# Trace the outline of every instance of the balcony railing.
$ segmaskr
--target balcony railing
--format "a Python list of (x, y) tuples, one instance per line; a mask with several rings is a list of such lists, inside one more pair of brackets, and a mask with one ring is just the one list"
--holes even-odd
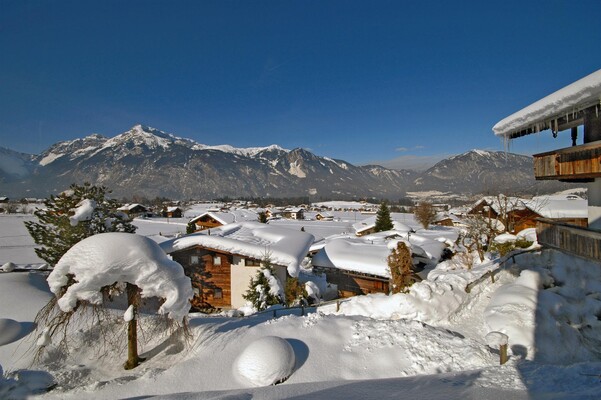
[(538, 242), (543, 245), (582, 257), (594, 260), (601, 260), (601, 231), (593, 230), (576, 226), (545, 219), (537, 219), (537, 225), (536, 229)]
[(577, 181), (590, 180), (596, 178), (601, 178), (601, 140), (589, 143), (534, 155), (534, 172), (536, 180), (550, 180)]

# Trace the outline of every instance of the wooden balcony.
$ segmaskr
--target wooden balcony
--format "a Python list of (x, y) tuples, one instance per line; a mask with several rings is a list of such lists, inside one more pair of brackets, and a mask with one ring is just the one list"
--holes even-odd
[(601, 178), (601, 140), (589, 143), (534, 155), (534, 172), (536, 180), (556, 180), (578, 182), (582, 182), (591, 181), (595, 178)]
[(568, 253), (596, 261), (601, 260), (601, 231), (593, 230), (546, 219), (538, 219), (536, 229), (538, 242), (543, 245)]

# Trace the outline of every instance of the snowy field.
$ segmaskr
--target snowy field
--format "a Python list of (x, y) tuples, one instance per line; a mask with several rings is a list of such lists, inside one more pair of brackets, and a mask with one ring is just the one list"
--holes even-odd
[[(191, 314), (189, 322), (192, 336), (189, 340), (157, 333), (142, 319), (141, 353), (147, 360), (134, 370), (124, 371), (121, 366), (126, 358), (126, 347), (106, 349), (93, 345), (98, 339), (94, 327), (72, 331), (69, 355), (49, 345), (40, 362), (32, 363), (39, 332), (33, 330), (33, 317), (51, 296), (44, 276), (38, 272), (0, 272), (0, 322), (9, 319), (19, 322), (18, 330), (0, 329), (0, 361), (5, 377), (0, 383), (0, 398), (23, 398), (52, 382), (56, 385), (51, 392), (37, 394), (36, 399), (106, 399), (129, 398), (198, 399), (269, 399), (302, 398), (363, 399), (368, 398), (495, 399), (598, 399), (601, 392), (601, 270), (597, 263), (587, 263), (553, 252), (522, 254), (500, 266), (500, 260), (488, 260), (469, 271), (456, 262), (448, 261), (440, 264), (428, 274), (428, 279), (413, 286), (408, 294), (359, 296), (342, 302), (338, 312), (335, 304), (326, 305), (307, 315), (285, 315), (273, 320), (271, 313), (239, 318)], [(267, 336), (279, 337), (289, 344), (293, 354), (270, 351), (250, 353), (251, 364), (276, 365), (281, 354), (288, 354), (284, 361), (291, 361), (292, 374), (286, 381), (275, 386), (256, 387), (252, 379), (240, 372), (241, 356)], [(24, 228), (19, 227), (25, 217), (9, 216), (1, 219), (0, 236), (3, 240), (0, 263), (11, 261), (19, 265), (37, 262), (31, 242)], [(155, 240), (185, 230), (185, 222), (170, 221), (135, 221), (140, 233)], [(509, 336), (509, 362), (500, 367), (498, 350), (488, 347), (486, 335), (492, 331), (501, 331)], [(115, 310), (116, 336), (126, 338), (122, 310)], [(495, 283), (485, 276), (486, 272), (496, 270)], [(468, 293), (465, 287), (477, 281)]]

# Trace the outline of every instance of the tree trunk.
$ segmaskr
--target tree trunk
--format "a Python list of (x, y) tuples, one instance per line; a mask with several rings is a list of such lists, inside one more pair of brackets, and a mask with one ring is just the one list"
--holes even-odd
[(126, 287), (128, 306), (133, 305), (134, 307), (134, 316), (128, 323), (128, 358), (123, 367), (127, 370), (132, 369), (138, 366), (141, 361), (144, 361), (138, 356), (137, 339), (137, 321), (138, 291), (138, 286), (126, 282)]

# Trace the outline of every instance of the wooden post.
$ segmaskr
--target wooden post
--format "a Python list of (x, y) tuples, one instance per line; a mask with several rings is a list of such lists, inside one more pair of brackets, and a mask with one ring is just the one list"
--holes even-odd
[(501, 365), (505, 364), (508, 360), (508, 357), (507, 352), (508, 344), (503, 344), (499, 346), (500, 358), (500, 365)]
[(138, 356), (137, 339), (137, 318), (138, 296), (138, 286), (126, 282), (126, 289), (128, 306), (133, 305), (134, 316), (128, 323), (128, 358), (123, 368), (127, 370), (137, 367), (143, 360)]
[(340, 310), (340, 300), (337, 300), (336, 303), (336, 312), (339, 312)]
[(304, 309), (304, 305), (302, 305), (301, 308), (301, 316), (304, 316), (305, 312)]
[(494, 285), (495, 281), (494, 273), (492, 270), (490, 273), (491, 280), (491, 284), (492, 282)]
[(276, 318), (276, 309), (274, 309), (273, 312), (273, 318)]

